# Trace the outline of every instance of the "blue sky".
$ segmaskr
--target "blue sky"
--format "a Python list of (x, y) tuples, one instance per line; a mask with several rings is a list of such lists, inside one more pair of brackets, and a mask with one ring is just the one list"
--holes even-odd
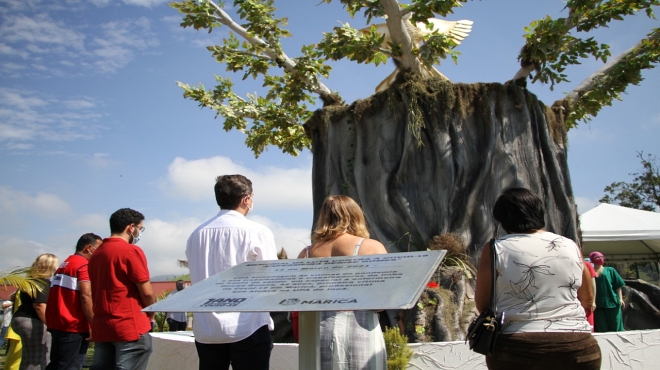
[[(296, 157), (287, 156), (272, 147), (257, 160), (245, 146), (242, 134), (222, 131), (222, 118), (214, 119), (214, 112), (200, 109), (195, 102), (184, 100), (176, 82), (213, 86), (213, 74), (232, 77), (239, 94), (259, 92), (261, 83), (230, 75), (211, 56), (204, 46), (221, 43), (228, 30), (222, 29), (209, 33), (179, 27), (181, 16), (164, 1), (156, 0), (20, 0), (0, 0), (0, 270), (29, 265), (39, 253), (52, 252), (63, 258), (71, 254), (78, 237), (86, 231), (108, 236), (107, 218), (114, 210), (128, 206), (146, 214), (146, 231), (140, 243), (147, 256), (152, 275), (186, 273), (175, 261), (185, 258), (185, 242), (191, 230), (217, 212), (212, 189), (217, 174), (243, 173), (254, 181), (255, 209), (250, 218), (272, 228), (279, 246), (293, 256), (308, 243), (312, 221), (311, 186), (311, 153), (307, 151)], [(583, 124), (569, 133), (569, 168), (580, 213), (596, 205), (606, 184), (632, 179), (628, 174), (640, 168), (636, 152), (659, 154), (657, 142), (660, 137), (660, 70), (644, 71), (645, 82), (605, 109), (589, 124)], [(475, 21), (471, 34), (457, 50), (461, 52), (458, 65), (446, 60), (438, 69), (454, 82), (505, 82), (518, 71), (517, 54), (523, 43), (523, 27), (545, 16), (560, 16), (564, 3), (559, 0), (470, 1), (447, 20), (469, 19)], [(282, 42), (289, 57), (298, 57), (301, 46), (320, 41), (323, 33), (345, 21), (358, 28), (366, 25), (361, 15), (351, 20), (337, 0), (328, 5), (314, 1), (276, 1), (279, 17), (288, 17), (292, 37)], [(370, 96), (375, 86), (394, 69), (391, 63), (378, 67), (336, 62), (326, 84), (349, 102)], [(593, 35), (611, 46), (613, 56), (627, 49), (659, 23), (640, 14)], [(554, 91), (538, 83), (527, 87), (549, 105), (602, 65), (587, 59), (582, 65), (567, 70), (572, 82), (556, 86)]]

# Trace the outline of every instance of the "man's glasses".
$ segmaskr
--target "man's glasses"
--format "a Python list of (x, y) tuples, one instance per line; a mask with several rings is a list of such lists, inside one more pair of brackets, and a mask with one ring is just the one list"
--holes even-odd
[[(145, 227), (140, 227), (137, 229), (141, 232), (144, 232), (145, 231)], [(137, 225), (134, 226), (137, 228)]]

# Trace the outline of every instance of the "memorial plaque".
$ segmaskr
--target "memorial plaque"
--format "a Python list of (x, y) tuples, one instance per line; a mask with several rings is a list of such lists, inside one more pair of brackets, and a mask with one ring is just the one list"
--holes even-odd
[(444, 250), (373, 255), (246, 262), (228, 269), (156, 303), (143, 310), (149, 312), (197, 312), (310, 311), (387, 309), (405, 309), (414, 306), (424, 287), (438, 267), (446, 252)]

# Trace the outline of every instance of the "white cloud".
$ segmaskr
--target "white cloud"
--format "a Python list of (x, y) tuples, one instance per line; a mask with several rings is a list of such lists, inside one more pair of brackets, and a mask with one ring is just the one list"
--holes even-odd
[(0, 235), (0, 253), (2, 253), (2, 260), (0, 263), (0, 271), (12, 270), (18, 267), (28, 267), (33, 263), (37, 256), (43, 253), (53, 253), (49, 247), (43, 244), (34, 241), (22, 239), (5, 235)]
[(291, 209), (307, 208), (311, 209), (312, 201), (311, 172), (311, 162), (304, 168), (284, 168), (271, 166), (254, 169), (250, 169), (235, 163), (227, 157), (217, 156), (213, 157), (195, 160), (188, 160), (178, 157), (168, 166), (168, 173), (160, 183), (162, 189), (171, 196), (196, 201), (214, 201), (213, 187), (217, 176), (227, 174), (241, 174), (252, 180), (255, 196), (255, 207), (273, 208), (284, 207)]
[(177, 259), (186, 260), (185, 250), (187, 239), (194, 229), (202, 223), (202, 220), (194, 218), (187, 218), (174, 221), (166, 221), (159, 219), (155, 219), (151, 220), (147, 218), (144, 223), (145, 227), (145, 231), (143, 237), (138, 244), (144, 250), (148, 263), (151, 276), (167, 274), (177, 275), (186, 274), (189, 270), (177, 266)]
[[(68, 141), (94, 138), (99, 127), (94, 124), (101, 116), (95, 108), (99, 103), (89, 97), (82, 97), (60, 100), (60, 98), (52, 97), (25, 90), (4, 88), (0, 87), (0, 142), (9, 142), (8, 144), (33, 141)], [(14, 150), (19, 146), (13, 145)]]
[(171, 1), (169, 0), (122, 0), (125, 4), (132, 5), (140, 6), (149, 8)]
[(73, 220), (72, 220), (71, 224), (77, 229), (90, 230), (85, 232), (92, 232), (102, 237), (108, 236), (109, 230), (109, 215), (93, 214), (85, 214)]
[(588, 211), (599, 204), (600, 203), (596, 200), (591, 199), (584, 197), (575, 197), (575, 202), (577, 206), (578, 210), (578, 214), (581, 214)]
[(101, 169), (107, 168), (116, 164), (116, 161), (112, 160), (109, 153), (94, 153), (91, 157), (87, 158), (86, 161), (87, 165), (92, 168)]
[(143, 17), (136, 20), (128, 20), (109, 22), (100, 26), (103, 31), (102, 35), (93, 39), (92, 46), (92, 52), (96, 59), (92, 64), (99, 70), (103, 72), (113, 72), (127, 65), (134, 57), (135, 51), (142, 51), (158, 45), (158, 41), (150, 30), (150, 21)]
[(33, 195), (26, 192), (14, 189), (8, 186), (0, 186), (0, 214), (2, 214), (2, 218), (10, 218), (18, 214), (29, 214), (45, 218), (58, 218), (71, 212), (70, 206), (63, 200), (56, 195), (43, 192), (39, 192)]
[(258, 216), (248, 216), (248, 219), (264, 225), (271, 229), (274, 235), (278, 253), (284, 248), (287, 254), (289, 259), (295, 259), (302, 250), (311, 243), (310, 238), (310, 229), (288, 227), (264, 217)]
[(0, 29), (0, 37), (4, 42), (17, 44), (26, 43), (26, 47), (37, 50), (41, 49), (46, 52), (59, 46), (63, 46), (67, 49), (83, 50), (84, 40), (85, 36), (70, 29), (62, 22), (54, 21), (48, 14), (42, 13), (32, 17), (22, 14), (15, 14), (5, 19)]
[[(68, 74), (77, 75), (84, 73), (111, 73), (129, 64), (137, 54), (145, 53), (159, 44), (156, 36), (151, 30), (150, 21), (145, 17), (134, 19), (125, 19), (91, 25), (72, 25), (59, 20), (54, 10), (58, 6), (51, 4), (40, 4), (38, 14), (27, 13), (32, 9), (22, 9), (12, 12), (0, 13), (0, 54), (7, 59), (0, 67), (0, 71), (15, 77), (27, 75), (42, 75), (56, 76)], [(19, 70), (14, 68), (29, 59), (32, 63), (31, 68)], [(148, 6), (159, 1), (136, 1), (137, 5)], [(71, 11), (66, 8), (59, 11)]]

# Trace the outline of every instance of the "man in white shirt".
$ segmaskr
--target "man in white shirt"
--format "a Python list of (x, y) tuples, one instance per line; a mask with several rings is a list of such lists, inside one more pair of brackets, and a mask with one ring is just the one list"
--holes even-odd
[[(192, 284), (246, 261), (277, 260), (277, 253), (273, 234), (267, 227), (249, 220), (245, 217), (253, 208), (253, 194), (251, 181), (242, 175), (224, 175), (216, 178), (215, 195), (220, 211), (216, 216), (199, 226), (188, 239), (186, 251), (191, 277)], [(275, 328), (268, 312), (224, 312), (222, 313), (194, 313), (194, 332), (200, 370), (216, 369), (227, 370), (230, 364), (233, 370), (268, 370), (270, 354), (273, 346), (269, 331)]]

